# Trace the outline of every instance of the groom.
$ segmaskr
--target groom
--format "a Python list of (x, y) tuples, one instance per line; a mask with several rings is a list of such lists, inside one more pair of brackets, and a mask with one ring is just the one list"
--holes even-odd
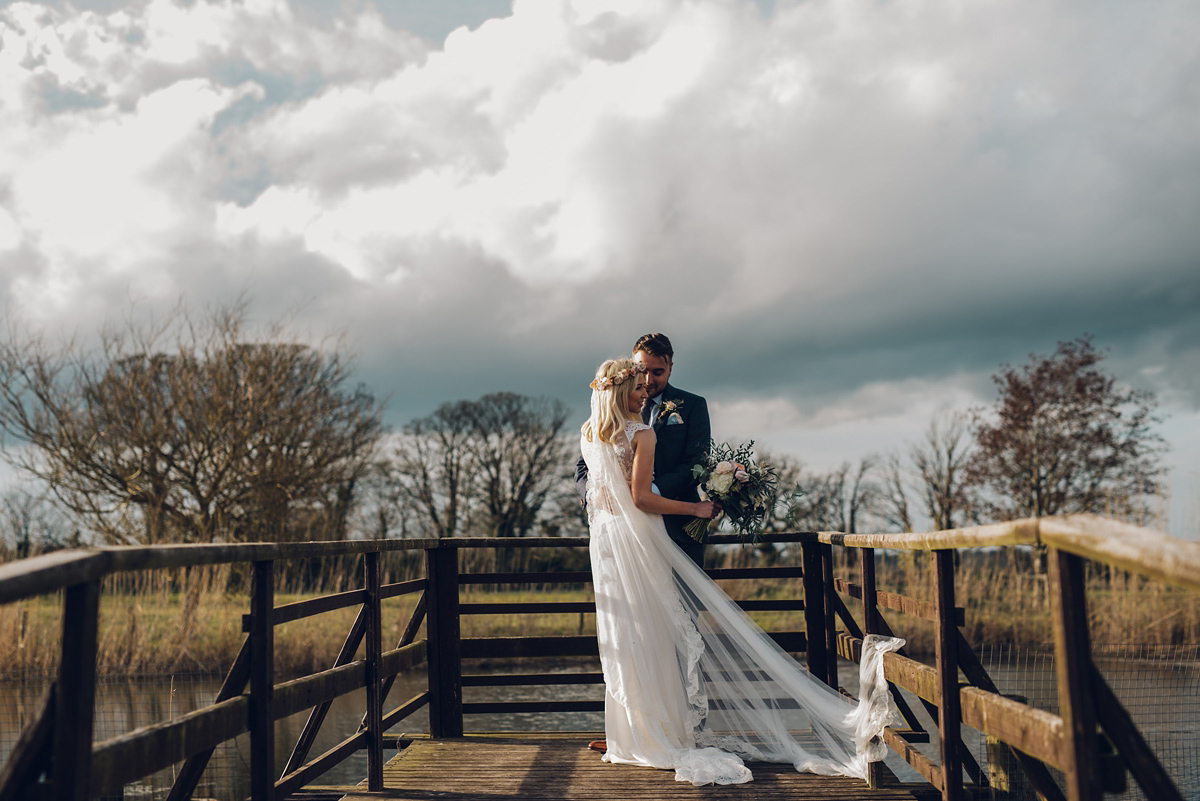
[[(655, 429), (657, 440), (654, 463), (654, 489), (661, 497), (688, 502), (698, 502), (697, 482), (692, 475), (692, 466), (703, 462), (707, 456), (710, 444), (710, 422), (705, 398), (678, 389), (669, 384), (673, 363), (673, 350), (669, 339), (663, 333), (652, 333), (639, 338), (633, 348), (633, 360), (646, 367), (646, 387), (649, 397), (642, 411), (643, 420)], [(683, 515), (664, 515), (664, 523), (670, 538), (699, 566), (703, 569), (704, 545), (691, 538), (684, 529), (685, 525), (696, 518)], [(582, 499), (586, 496), (587, 466), (581, 457), (576, 468), (576, 487)]]

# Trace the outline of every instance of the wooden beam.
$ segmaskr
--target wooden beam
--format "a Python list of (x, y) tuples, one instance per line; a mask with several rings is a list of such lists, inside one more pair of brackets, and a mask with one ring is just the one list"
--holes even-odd
[(37, 706), (34, 714), (19, 735), (0, 773), (0, 801), (24, 801), (41, 774), (50, 765), (50, 752), (54, 725), (56, 684), (51, 682), (46, 688)]
[(1040, 540), (1048, 546), (1196, 593), (1200, 593), (1200, 543), (1181, 540), (1156, 531), (1093, 515), (1071, 515), (1059, 517), (1042, 518), (1039, 522)]
[(1021, 520), (941, 531), (920, 533), (846, 534), (838, 532), (818, 532), (817, 537), (820, 542), (848, 547), (915, 550), (922, 551), (1037, 543), (1038, 521), (1035, 517)]
[(802, 543), (803, 584), (805, 607), (804, 614), (807, 645), (807, 665), (809, 672), (824, 682), (827, 676), (827, 661), (836, 657), (826, 649), (825, 624), (825, 594), (821, 561), (821, 549), (817, 543)]
[(250, 704), (247, 696), (240, 695), (167, 721), (140, 728), (96, 745), (93, 754), (93, 767), (90, 794), (94, 796), (116, 793), (125, 785), (150, 774), (167, 768), (198, 753), (210, 753), (217, 745), (247, 732)]
[[(1065, 797), (1043, 762), (1016, 748), (1005, 744), (1033, 787), (1045, 801), (1066, 801)], [(960, 631), (958, 639), (959, 665), (970, 684), (988, 693), (999, 695), (999, 691), (965, 638)], [(995, 735), (987, 735), (1001, 742), (1005, 741)], [(1022, 704), (1025, 700), (1008, 699)]]
[(250, 695), (249, 723), (250, 739), (250, 788), (252, 801), (274, 801), (275, 767), (273, 695), (274, 691), (274, 639), (273, 622), (274, 598), (274, 563), (268, 560), (254, 562), (251, 601), (251, 629), (249, 633), (251, 642)]
[(307, 785), (313, 780), (362, 749), (368, 736), (364, 730), (350, 736), (309, 763), (290, 772), (286, 772), (282, 778), (276, 782), (274, 790), (278, 798), (286, 798)]
[(63, 607), (61, 658), (55, 702), (55, 721), (52, 750), (52, 779), (54, 797), (60, 801), (87, 801), (90, 778), (94, 713), (96, 663), (100, 586), (98, 580), (66, 588)]
[(507, 572), (465, 573), (459, 575), (459, 584), (463, 585), (490, 584), (563, 584), (591, 583), (591, 573), (582, 571), (574, 572), (562, 572), (533, 572), (527, 573)]
[(366, 745), (368, 761), (368, 789), (373, 792), (383, 791), (382, 711), (383, 697), (381, 672), (382, 638), (382, 619), (379, 553), (367, 553), (364, 559), (364, 582), (368, 597), (364, 606), (366, 617)]
[[(166, 801), (190, 801), (215, 748), (215, 746), (189, 755), (176, 777)], [(250, 666), (250, 639), (248, 635), (244, 640), (213, 702), (217, 704), (241, 695), (249, 678)]]
[(276, 626), (318, 614), (365, 603), (366, 597), (366, 590), (358, 589), (280, 605), (274, 610), (273, 621)]
[(444, 547), (426, 550), (426, 567), (428, 607), (427, 620), (428, 656), (429, 661), (428, 676), (430, 696), (430, 733), (434, 738), (457, 737), (463, 734), (462, 708), (461, 661), (464, 643), (460, 642), (458, 553), (457, 546), (448, 544)]
[[(900, 594), (877, 591), (875, 595), (877, 606), (894, 610), (933, 622), (937, 620), (937, 611), (935, 605), (931, 603)], [(864, 596), (863, 588), (859, 585), (836, 578), (835, 584), (838, 591), (861, 601)], [(963, 607), (955, 607), (955, 624), (961, 627), (965, 621), (965, 611)]]
[(834, 656), (837, 648), (837, 633), (835, 609), (836, 592), (834, 586), (833, 557), (832, 547), (826, 543), (818, 546), (821, 556), (822, 586), (825, 598), (822, 607), (824, 614), (823, 627), (826, 643), (826, 653), (830, 655), (826, 660), (826, 675), (824, 679), (828, 685), (834, 689), (839, 689), (838, 669), (837, 660)]
[(939, 614), (935, 624), (935, 653), (940, 714), (938, 723), (943, 781), (942, 796), (945, 801), (956, 801), (962, 798), (962, 757), (960, 722), (961, 718), (957, 650), (958, 629), (955, 624), (954, 551), (934, 551), (932, 555), (933, 562), (935, 602)]
[[(303, 765), (332, 704), (332, 699), (328, 698), (318, 703), (312, 708), (283, 771), (287, 775), (297, 770)], [(352, 625), (334, 662), (335, 668), (349, 664), (358, 650), (367, 629), (367, 611), (364, 607), (359, 610), (357, 617)]]
[(416, 592), (424, 592), (426, 585), (426, 580), (423, 578), (382, 585), (381, 590), (381, 598), (386, 599)]
[(430, 696), (428, 691), (423, 691), (391, 711), (385, 715), (382, 722), (382, 726), (384, 730), (389, 729), (401, 720), (404, 719), (417, 710), (429, 703)]
[(1065, 741), (1063, 770), (1068, 801), (1101, 801), (1101, 790), (1098, 768), (1095, 701), (1092, 690), (1093, 666), (1091, 661), (1083, 561), (1081, 557), (1050, 547), (1048, 572), (1051, 586), (1055, 649), (1055, 667), (1058, 689), (1060, 714), (1063, 720)]
[(1133, 720), (1094, 664), (1092, 668), (1092, 686), (1099, 722), (1148, 798), (1157, 801), (1183, 801), (1182, 795), (1138, 730)]

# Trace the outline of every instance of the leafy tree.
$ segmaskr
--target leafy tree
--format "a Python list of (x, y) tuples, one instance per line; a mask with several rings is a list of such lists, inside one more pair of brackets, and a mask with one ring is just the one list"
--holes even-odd
[(1124, 387), (1098, 367), (1104, 354), (1096, 350), (1089, 335), (1060, 344), (1051, 356), (1031, 355), (1029, 363), (1019, 369), (1008, 365), (993, 377), (1000, 395), (990, 414), (978, 410), (973, 421), (977, 450), (968, 467), (970, 479), (988, 492), (987, 512), (999, 519), (1086, 512), (1141, 515), (1148, 511), (1146, 500), (1161, 490), (1163, 439), (1152, 431), (1157, 403), (1152, 393)]
[(350, 363), (336, 348), (324, 351), (282, 340), (282, 330), (275, 325), (262, 340), (252, 340), (244, 330), (245, 305), (238, 304), (197, 320), (179, 308), (159, 326), (130, 324), (103, 332), (96, 352), (11, 331), (0, 347), (0, 425), (10, 442), (4, 456), (17, 468), (41, 480), (67, 509), (88, 521), (108, 542), (141, 543), (279, 540), (342, 537), (356, 488), (382, 430), (379, 407), (365, 388), (345, 389)]

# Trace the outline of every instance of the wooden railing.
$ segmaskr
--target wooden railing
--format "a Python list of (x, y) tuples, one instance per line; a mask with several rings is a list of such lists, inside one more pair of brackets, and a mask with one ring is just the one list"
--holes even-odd
[[(960, 738), (962, 723), (1008, 745), (1035, 791), (1043, 798), (1098, 801), (1103, 791), (1121, 789), (1126, 769), (1153, 801), (1183, 801), (1180, 793), (1093, 662), (1089, 634), (1084, 562), (1090, 560), (1200, 595), (1200, 545), (1169, 538), (1151, 530), (1088, 515), (1026, 520), (925, 534), (879, 535), (816, 534), (821, 545), (859, 549), (861, 584), (838, 581), (824, 586), (826, 609), (834, 608), (845, 626), (837, 636), (837, 651), (850, 660), (859, 657), (863, 633), (892, 634), (879, 609), (899, 610), (931, 620), (936, 628), (936, 666), (928, 667), (896, 653), (884, 659), (886, 679), (918, 696), (938, 725), (940, 763), (935, 763), (890, 731), (887, 742), (948, 799), (964, 799), (963, 767), (978, 786), (987, 781)], [(1035, 544), (1046, 548), (1053, 615), (1053, 635), (1059, 714), (1051, 714), (1000, 695), (960, 631), (959, 610), (955, 607), (954, 552), (958, 549)], [(931, 604), (913, 605), (913, 601), (879, 591), (875, 584), (874, 548), (928, 551), (933, 564), (934, 597)], [(847, 610), (839, 594), (866, 600), (861, 629)], [(1058, 787), (1046, 765), (1063, 772), (1065, 788)], [(968, 683), (959, 685), (959, 671)], [(901, 710), (911, 722), (911, 710)], [(831, 561), (829, 551), (821, 559)]]
[[(118, 792), (124, 784), (183, 761), (170, 800), (189, 799), (215, 747), (248, 731), (251, 745), (251, 793), (256, 801), (283, 798), (359, 750), (366, 750), (369, 789), (382, 790), (384, 732), (427, 705), (432, 738), (461, 736), (466, 716), (485, 713), (601, 710), (599, 700), (463, 703), (463, 686), (603, 683), (601, 673), (463, 674), (463, 659), (597, 655), (594, 636), (462, 638), (459, 630), (462, 615), (595, 612), (592, 602), (464, 604), (459, 597), (464, 585), (587, 583), (591, 573), (460, 572), (459, 552), (470, 549), (587, 547), (585, 537), (511, 540), (473, 539), (95, 549), (63, 552), (0, 566), (0, 604), (63, 591), (63, 631), (59, 675), (0, 771), (0, 801), (29, 798), (82, 799)], [(883, 611), (899, 611), (934, 623), (937, 660), (932, 668), (898, 653), (886, 655), (884, 670), (908, 726), (886, 732), (886, 742), (947, 799), (963, 799), (987, 780), (961, 739), (963, 723), (1010, 747), (1032, 785), (1044, 798), (1097, 801), (1129, 771), (1154, 801), (1183, 799), (1092, 661), (1082, 563), (1089, 559), (1200, 595), (1200, 546), (1094, 516), (1023, 521), (927, 534), (851, 535), (821, 532), (774, 535), (770, 541), (799, 544), (800, 566), (708, 570), (714, 578), (801, 578), (804, 598), (740, 602), (744, 610), (803, 610), (805, 631), (770, 632), (786, 651), (805, 654), (809, 671), (837, 688), (837, 655), (857, 662), (864, 633), (893, 634)], [(100, 582), (112, 573), (233, 562), (251, 563), (253, 578), (245, 641), (214, 703), (182, 717), (143, 728), (100, 743), (92, 743)], [(1049, 713), (1000, 695), (961, 633), (963, 610), (955, 605), (954, 554), (955, 549), (1039, 544), (1048, 548), (1060, 714)], [(277, 683), (273, 655), (275, 625), (354, 605), (360, 611), (332, 668), (298, 679)], [(276, 607), (274, 571), (279, 560), (335, 557), (362, 554), (364, 580), (358, 589)], [(876, 587), (874, 548), (928, 551), (934, 575), (933, 598), (911, 598)], [(315, 759), (307, 758), (332, 698), (365, 687), (366, 707), (359, 731)], [(422, 592), (397, 646), (384, 651), (381, 621), (383, 599)], [(380, 582), (380, 555), (415, 549), (425, 553), (425, 578), (389, 584)], [(275, 720), (312, 709), (282, 776), (274, 774)], [(384, 713), (385, 700), (397, 673), (428, 662), (428, 689)], [(835, 577), (833, 547), (858, 549), (858, 583)], [(916, 696), (938, 729), (927, 733), (897, 687)], [(936, 762), (912, 746), (935, 736), (941, 758)], [(844, 597), (861, 602), (861, 621), (852, 616)], [(1065, 791), (1054, 781), (1047, 766), (1063, 772)], [(365, 638), (365, 659), (353, 658)]]

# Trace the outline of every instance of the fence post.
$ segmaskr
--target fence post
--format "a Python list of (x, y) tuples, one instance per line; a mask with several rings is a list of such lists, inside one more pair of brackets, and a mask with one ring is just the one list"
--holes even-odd
[(430, 733), (433, 738), (462, 737), (463, 728), (458, 568), (458, 548), (441, 545), (426, 549), (428, 663)]
[[(864, 636), (879, 633), (879, 618), (876, 593), (876, 583), (874, 549), (870, 548), (860, 548), (859, 552), (863, 614), (863, 630)], [(881, 785), (883, 776), (882, 771), (882, 762), (873, 762), (868, 765), (867, 783), (870, 788), (875, 789)]]
[(366, 716), (368, 779), (368, 789), (373, 792), (383, 791), (382, 706), (382, 689), (380, 675), (382, 652), (380, 553), (375, 551), (364, 553), (364, 583), (367, 595), (366, 606)]
[(1067, 743), (1064, 772), (1068, 801), (1099, 801), (1101, 795), (1098, 774), (1097, 727), (1092, 686), (1093, 668), (1091, 660), (1083, 558), (1048, 547), (1048, 569), (1053, 601), (1056, 679), (1058, 687), (1060, 714)]
[(863, 599), (863, 628), (864, 634), (879, 634), (879, 615), (877, 603), (875, 560), (873, 548), (859, 548), (861, 580)]
[(957, 654), (959, 632), (956, 619), (954, 579), (954, 549), (933, 550), (936, 615), (936, 637), (935, 644), (939, 705), (938, 721), (944, 801), (953, 801), (962, 797), (962, 776), (960, 727), (961, 711), (959, 692), (959, 672)]
[(837, 629), (835, 600), (836, 596), (832, 545), (823, 544), (820, 546), (824, 596), (824, 629), (826, 641), (826, 650), (828, 655), (826, 663), (827, 673), (825, 679), (827, 684), (834, 689), (839, 689), (837, 657)]
[(251, 648), (249, 715), (250, 741), (250, 788), (252, 801), (273, 801), (275, 777), (274, 758), (274, 723), (272, 707), (273, 693), (273, 643), (274, 579), (273, 560), (253, 562), (253, 573), (249, 637)]
[(55, 719), (52, 750), (52, 797), (58, 801), (85, 801), (90, 797), (89, 789), (93, 731), (96, 664), (100, 586), (98, 580), (69, 587), (65, 590), (63, 608), (61, 658), (55, 704)]
[(825, 597), (822, 574), (822, 564), (819, 542), (801, 542), (803, 576), (805, 629), (808, 670), (822, 681), (827, 679), (825, 621)]

